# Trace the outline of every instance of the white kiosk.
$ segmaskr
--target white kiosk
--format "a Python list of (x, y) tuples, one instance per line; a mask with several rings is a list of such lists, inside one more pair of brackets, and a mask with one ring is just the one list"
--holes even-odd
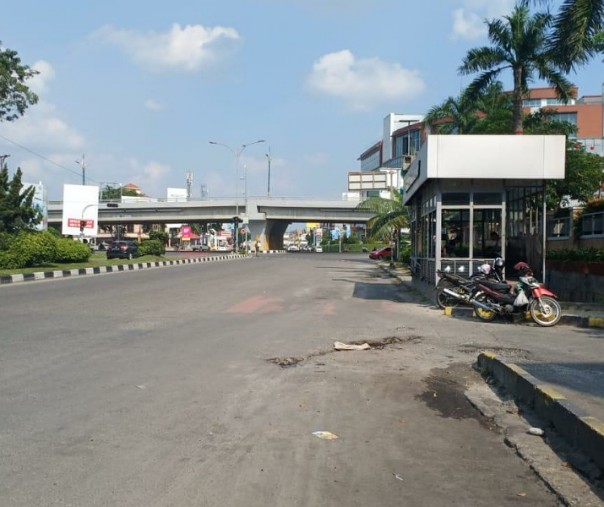
[(527, 262), (539, 278), (544, 275), (546, 225), (545, 220), (545, 187), (547, 180), (565, 178), (565, 135), (429, 135), (404, 176), (404, 202), (409, 208), (411, 235), (411, 256), (413, 272), (433, 285), (436, 281), (436, 270), (450, 266), (455, 272), (468, 275), (475, 271), (477, 266), (500, 255), (504, 257), (508, 269), (520, 260)]

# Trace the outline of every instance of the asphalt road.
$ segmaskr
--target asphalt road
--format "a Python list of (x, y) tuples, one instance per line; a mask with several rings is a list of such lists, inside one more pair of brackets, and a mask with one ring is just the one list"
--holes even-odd
[[(470, 367), (480, 349), (495, 347), (509, 356), (528, 357), (552, 345), (583, 347), (587, 336), (569, 328), (543, 329), (519, 326), (510, 338), (510, 326), (485, 324), (445, 318), (428, 305), (418, 303), (363, 255), (300, 254), (275, 256), (0, 286), (0, 506), (77, 506), (427, 506), (560, 505), (558, 500), (519, 457), (504, 444), (502, 434), (470, 406), (462, 394), (469, 385), (483, 382)], [(334, 341), (390, 343), (367, 351), (333, 352)], [(329, 441), (312, 434), (324, 430), (340, 437)]]

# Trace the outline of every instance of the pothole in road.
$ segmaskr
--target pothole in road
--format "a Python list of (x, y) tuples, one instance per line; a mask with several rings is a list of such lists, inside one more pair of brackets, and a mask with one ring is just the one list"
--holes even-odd
[(517, 348), (490, 345), (472, 344), (463, 344), (457, 348), (461, 353), (467, 353), (471, 354), (490, 351), (490, 352), (494, 352), (501, 356), (519, 358), (527, 359), (530, 354), (528, 350)]
[(477, 420), (481, 425), (490, 430), (496, 429), (495, 424), (474, 408), (465, 396), (465, 392), (471, 384), (482, 382), (482, 376), (465, 363), (457, 363), (445, 369), (433, 369), (431, 375), (425, 378), (426, 390), (415, 397), (421, 400), (430, 408), (436, 411), (444, 418), (465, 419), (471, 418)]
[[(375, 349), (380, 350), (397, 344), (410, 343), (415, 344), (420, 343), (423, 339), (422, 337), (413, 335), (414, 336), (392, 336), (377, 340), (371, 340), (351, 341), (346, 343), (353, 346), (359, 346), (365, 344), (370, 345), (368, 350)], [(314, 352), (306, 356), (296, 356), (276, 357), (267, 359), (267, 361), (273, 363), (282, 368), (290, 368), (295, 367), (307, 360), (314, 357), (323, 356), (335, 352), (342, 353), (363, 352), (361, 351), (338, 351), (333, 348), (332, 349)]]

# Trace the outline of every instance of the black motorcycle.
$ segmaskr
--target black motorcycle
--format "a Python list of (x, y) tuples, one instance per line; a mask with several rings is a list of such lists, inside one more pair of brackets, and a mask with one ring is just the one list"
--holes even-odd
[(492, 282), (498, 282), (500, 290), (509, 290), (509, 286), (504, 281), (503, 275), (504, 261), (500, 256), (494, 260), (492, 265), (486, 263), (478, 267), (477, 271), (469, 278), (450, 272), (450, 267), (443, 270), (437, 270), (437, 274), (441, 278), (436, 287), (436, 302), (439, 308), (443, 309), (446, 307), (456, 306), (462, 304), (471, 305), (473, 297), (477, 290), (476, 282), (479, 280), (488, 280)]

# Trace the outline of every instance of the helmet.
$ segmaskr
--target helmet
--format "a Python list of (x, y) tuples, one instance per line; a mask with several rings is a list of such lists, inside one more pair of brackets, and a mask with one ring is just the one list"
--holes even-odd
[(532, 275), (532, 271), (529, 265), (524, 262), (519, 262), (514, 266), (514, 270), (517, 272), (518, 276), (524, 277), (525, 276), (530, 276)]
[(491, 267), (490, 265), (485, 263), (479, 266), (478, 265), (477, 271), (480, 273), (488, 276), (489, 275), (491, 271)]
[(497, 257), (494, 262), (494, 266), (497, 268), (503, 268), (504, 264), (504, 260), (500, 257)]

